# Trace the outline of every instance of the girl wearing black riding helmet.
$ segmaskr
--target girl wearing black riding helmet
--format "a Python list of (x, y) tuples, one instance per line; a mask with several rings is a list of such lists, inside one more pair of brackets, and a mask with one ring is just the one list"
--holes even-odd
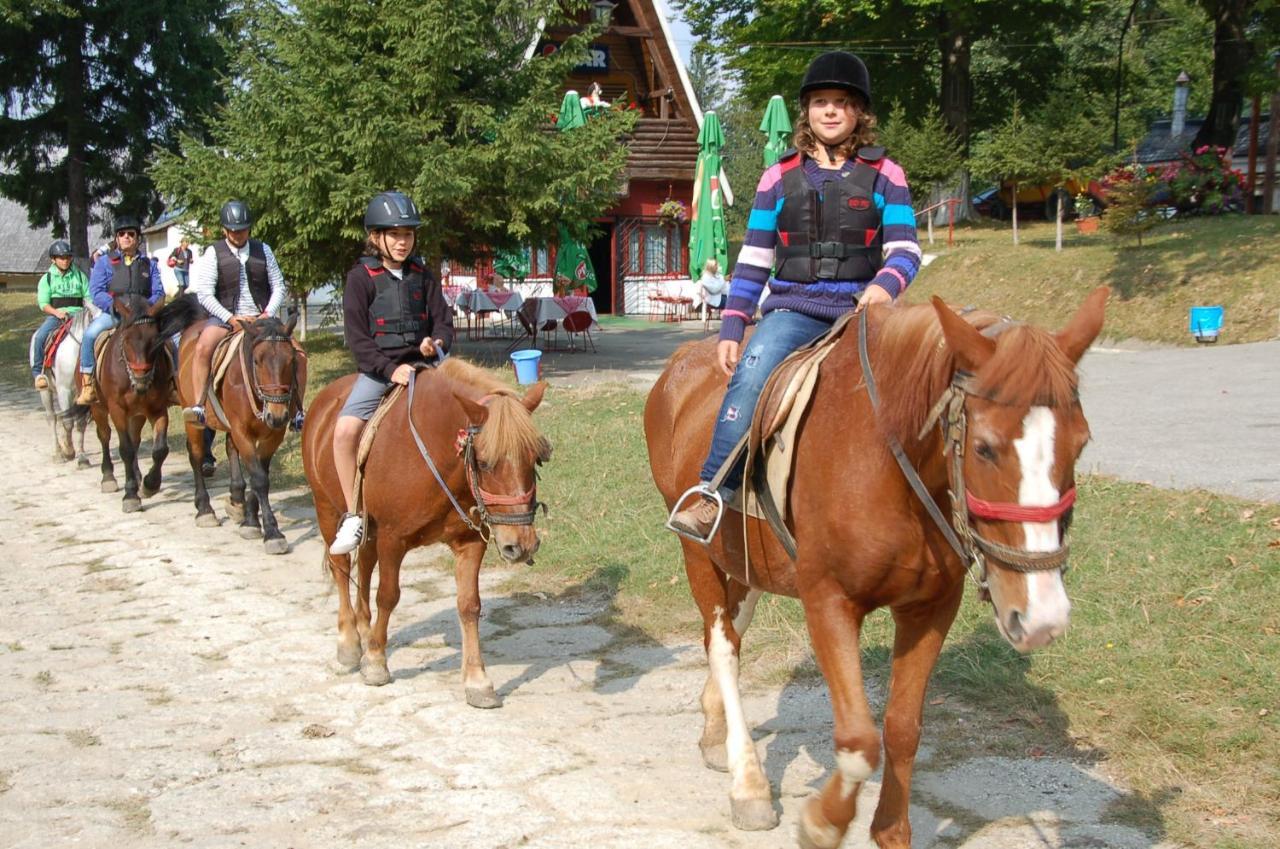
[(345, 341), (355, 357), (359, 375), (336, 423), (333, 448), (335, 464), (347, 507), (329, 551), (334, 554), (347, 554), (358, 546), (363, 534), (362, 518), (356, 513), (353, 492), (360, 432), (393, 384), (407, 385), (424, 358), (444, 357), (453, 341), (452, 311), (443, 296), (440, 283), (414, 251), (420, 215), (412, 200), (400, 191), (386, 191), (375, 196), (368, 205), (364, 221), (366, 232), (365, 253), (347, 274), (343, 297)]
[[(723, 502), (730, 499), (741, 484), (742, 462), (729, 463), (750, 424), (759, 396), (772, 371), (787, 355), (825, 333), (843, 314), (894, 301), (911, 282), (921, 264), (910, 194), (904, 171), (876, 146), (870, 77), (865, 64), (851, 53), (836, 51), (818, 55), (809, 66), (802, 84), (793, 145), (761, 178), (724, 307), (717, 356), (719, 368), (731, 378), (714, 429), (711, 448), (700, 474), (700, 498), (687, 508), (674, 512), (668, 524), (680, 534), (706, 542), (715, 531)], [(746, 326), (755, 322), (757, 307), (763, 316), (750, 339), (743, 344)], [(759, 303), (767, 284), (769, 296)]]

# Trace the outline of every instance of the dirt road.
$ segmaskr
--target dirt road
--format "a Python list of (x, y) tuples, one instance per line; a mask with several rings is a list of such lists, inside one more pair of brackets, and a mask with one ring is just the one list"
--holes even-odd
[[(803, 683), (748, 695), (747, 708), (781, 808), (782, 826), (768, 833), (737, 833), (729, 824), (727, 777), (703, 768), (696, 744), (701, 724), (697, 699), (705, 674), (700, 644), (665, 644), (613, 622), (607, 600), (503, 595), (500, 572), (485, 575), (484, 651), (504, 708), (485, 712), (465, 706), (459, 679), (459, 642), (450, 571), (421, 551), (405, 565), (406, 587), (388, 646), (393, 683), (376, 689), (332, 670), (335, 608), (304, 493), (282, 494), (282, 526), (294, 551), (272, 559), (228, 528), (196, 529), (184, 455), (171, 454), (165, 486), (139, 513), (123, 515), (119, 496), (98, 493), (98, 472), (50, 462), (48, 434), (31, 396), (0, 388), (0, 463), (7, 473), (0, 487), (0, 729), (0, 847), (237, 847), (634, 847), (638, 849), (788, 846), (801, 804), (833, 766), (825, 689)], [(1096, 772), (1051, 757), (1025, 761), (989, 758), (933, 765), (927, 743), (919, 761), (913, 817), (916, 847), (1153, 847), (1152, 839), (1103, 820), (1120, 793)], [(847, 846), (862, 848), (878, 785), (870, 782)], [(226, 476), (215, 479), (219, 512)]]

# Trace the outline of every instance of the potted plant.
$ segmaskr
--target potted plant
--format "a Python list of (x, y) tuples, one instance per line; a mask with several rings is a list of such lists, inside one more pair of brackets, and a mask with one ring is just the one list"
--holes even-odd
[(668, 198), (659, 205), (657, 212), (660, 222), (666, 225), (676, 225), (683, 224), (687, 219), (687, 212), (685, 204), (679, 199)]
[(1096, 201), (1088, 194), (1082, 191), (1074, 200), (1076, 215), (1076, 227), (1079, 233), (1086, 234), (1095, 233), (1098, 229), (1100, 221)]

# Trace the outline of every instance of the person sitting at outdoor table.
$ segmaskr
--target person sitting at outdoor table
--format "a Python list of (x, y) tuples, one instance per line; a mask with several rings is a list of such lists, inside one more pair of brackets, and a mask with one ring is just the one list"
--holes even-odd
[(715, 258), (711, 258), (706, 261), (699, 283), (701, 298), (704, 308), (709, 307), (718, 309), (722, 307), (727, 287), (725, 279), (718, 262)]
[(334, 432), (333, 457), (347, 507), (329, 550), (332, 555), (348, 554), (358, 546), (363, 535), (363, 518), (355, 511), (354, 488), (359, 441), (364, 425), (375, 413), (384, 396), (396, 384), (407, 386), (426, 357), (445, 357), (455, 339), (451, 312), (439, 285), (422, 258), (413, 254), (421, 215), (411, 198), (397, 190), (379, 193), (370, 201), (363, 221), (367, 234), (364, 255), (348, 272), (343, 293), (344, 337), (356, 361), (359, 374), (341, 411)]

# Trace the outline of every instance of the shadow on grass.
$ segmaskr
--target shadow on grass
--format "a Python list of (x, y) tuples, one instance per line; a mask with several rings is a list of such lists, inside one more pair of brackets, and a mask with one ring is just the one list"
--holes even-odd
[[(590, 577), (555, 594), (519, 592), (488, 600), (489, 612), (483, 615), (483, 623), (493, 629), (481, 637), (481, 649), (486, 662), (526, 667), (521, 673), (497, 687), (497, 694), (504, 699), (551, 671), (582, 661), (599, 663), (589, 683), (596, 694), (615, 694), (631, 689), (645, 675), (676, 662), (677, 651), (662, 644), (645, 631), (626, 622), (617, 605), (617, 595), (630, 573), (627, 566), (617, 563), (600, 566)], [(425, 673), (455, 673), (461, 669), (461, 634), (455, 610), (449, 607), (423, 620), (398, 628), (388, 642), (390, 650), (438, 635), (456, 652), (415, 669), (396, 671), (396, 679), (411, 679)]]
[[(1071, 734), (1070, 721), (1054, 693), (1029, 681), (1030, 659), (1011, 650), (989, 623), (959, 641), (947, 643), (931, 678), (912, 794), (913, 843), (916, 847), (966, 845), (997, 820), (1005, 827), (1040, 828), (1033, 816), (1049, 810), (1061, 820), (1053, 840), (1044, 838), (1044, 845), (1111, 845), (1095, 830), (1100, 826), (1119, 826), (1133, 830), (1119, 837), (1127, 847), (1154, 847), (1166, 837), (1165, 809), (1177, 799), (1181, 789), (1167, 786), (1149, 794), (1117, 791), (1088, 771), (1108, 759), (1105, 750), (1081, 747)], [(833, 723), (827, 686), (811, 667), (801, 666), (781, 688), (775, 715), (752, 729), (757, 738), (768, 737), (763, 747), (766, 775), (777, 796), (789, 767), (803, 755), (824, 769), (821, 775), (807, 783), (817, 793), (835, 769)], [(881, 730), (891, 663), (891, 647), (884, 643), (864, 647), (862, 654), (866, 690)], [(871, 780), (882, 781), (882, 767)]]

